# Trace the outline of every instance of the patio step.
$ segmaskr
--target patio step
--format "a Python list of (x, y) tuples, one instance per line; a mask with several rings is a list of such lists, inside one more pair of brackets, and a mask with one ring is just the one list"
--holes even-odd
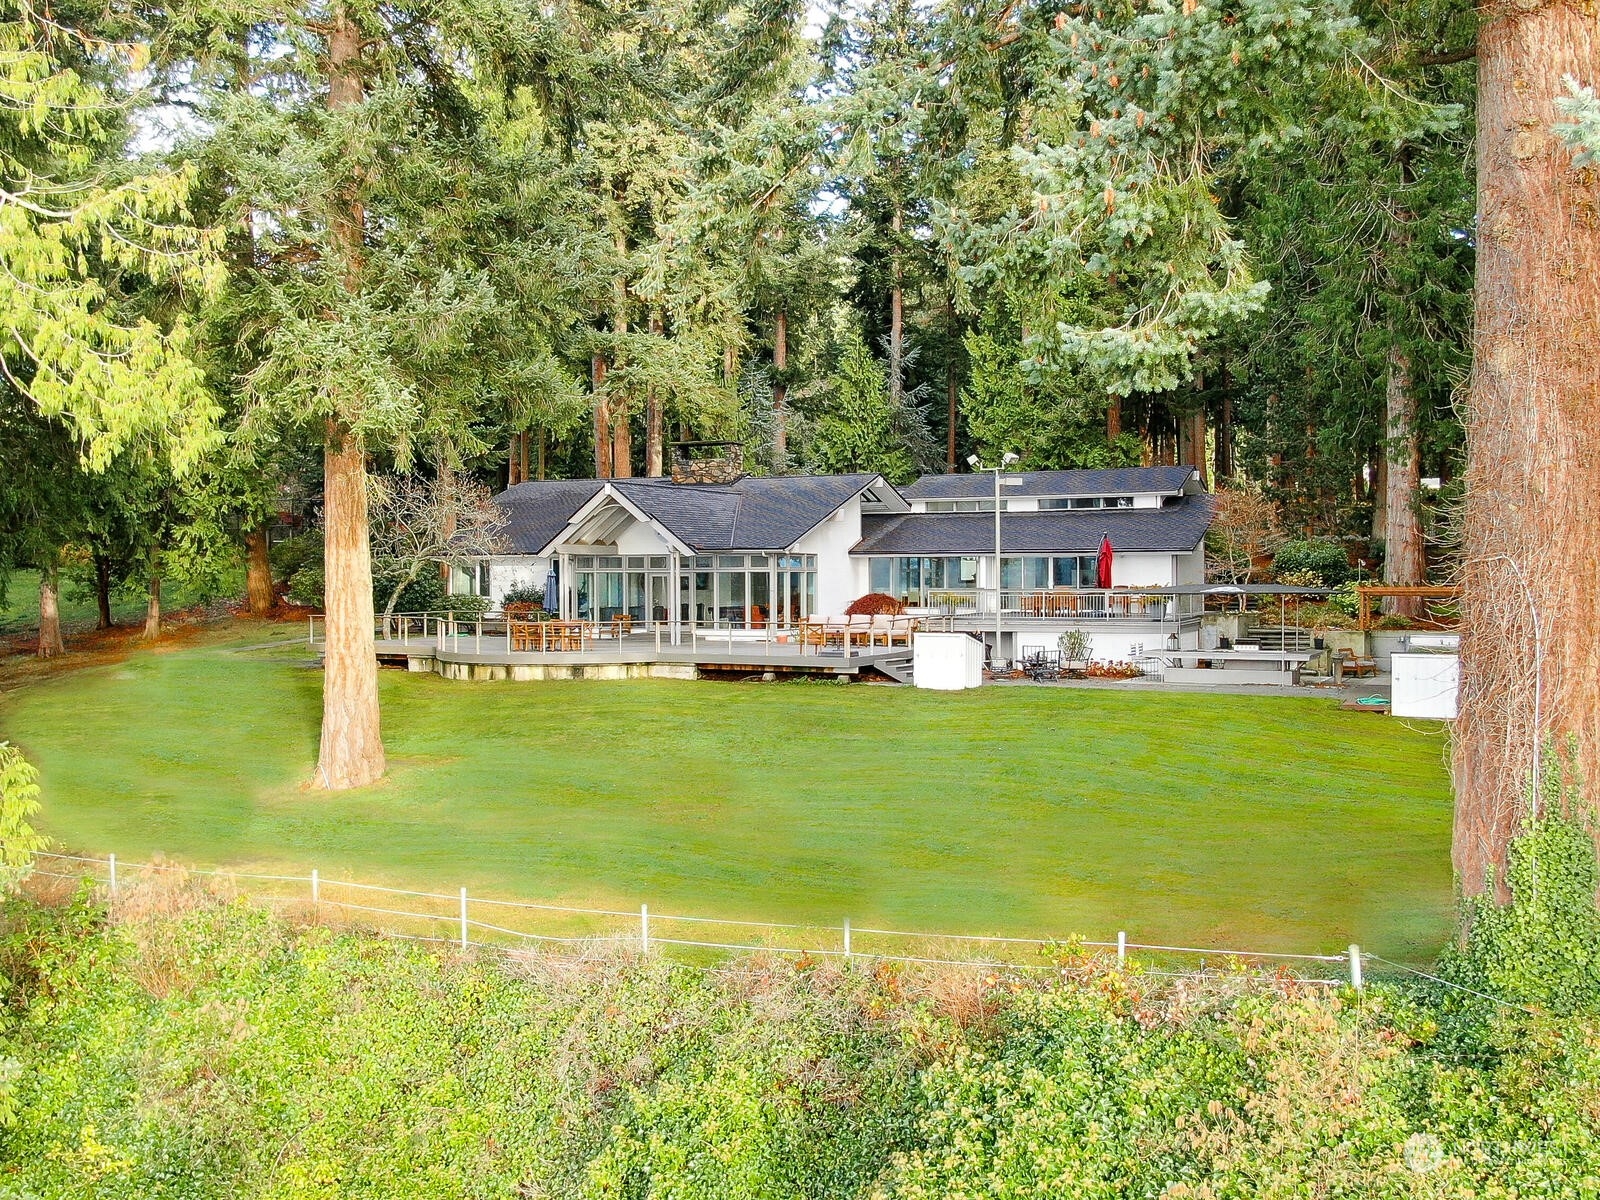
[(873, 665), (898, 683), (909, 684), (913, 682), (913, 660), (910, 654), (888, 659), (879, 659)]

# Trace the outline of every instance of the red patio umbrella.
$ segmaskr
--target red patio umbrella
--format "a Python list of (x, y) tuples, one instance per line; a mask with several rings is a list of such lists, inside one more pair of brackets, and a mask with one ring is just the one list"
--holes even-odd
[(1098, 554), (1097, 569), (1097, 586), (1102, 589), (1110, 589), (1112, 585), (1112, 574), (1113, 546), (1108, 535), (1104, 535)]

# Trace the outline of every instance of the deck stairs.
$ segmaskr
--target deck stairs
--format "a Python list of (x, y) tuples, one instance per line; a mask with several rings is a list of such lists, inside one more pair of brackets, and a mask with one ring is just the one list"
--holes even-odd
[(901, 684), (909, 684), (913, 682), (913, 656), (908, 652), (902, 655), (876, 661), (873, 665), (879, 670), (890, 678)]

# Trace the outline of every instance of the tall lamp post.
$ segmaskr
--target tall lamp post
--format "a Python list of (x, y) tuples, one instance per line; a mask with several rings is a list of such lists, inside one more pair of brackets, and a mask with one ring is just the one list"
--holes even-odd
[(998, 666), (1001, 655), (1002, 639), (1002, 607), (1001, 576), (1002, 547), (1001, 532), (1001, 489), (1003, 481), (1006, 486), (1020, 486), (1021, 479), (1003, 480), (1003, 471), (1020, 460), (1015, 453), (1005, 452), (997, 466), (983, 467), (977, 455), (969, 456), (968, 463), (974, 470), (992, 472), (994, 479), (994, 570), (995, 618), (995, 662)]

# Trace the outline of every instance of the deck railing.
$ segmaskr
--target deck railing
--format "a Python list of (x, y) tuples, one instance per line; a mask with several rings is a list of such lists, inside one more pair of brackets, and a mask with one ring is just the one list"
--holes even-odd
[[(1179, 621), (1199, 616), (1203, 609), (1203, 596), (1163, 594), (1130, 590), (1030, 589), (1002, 589), (998, 595), (1001, 616), (1008, 621), (1046, 620), (1076, 622), (1136, 621), (1147, 622)], [(920, 607), (936, 610), (952, 618), (994, 618), (997, 598), (994, 588), (931, 592)]]
[[(1127, 590), (1017, 589), (972, 589), (931, 593), (911, 609), (923, 630), (962, 628), (994, 620), (998, 600), (1002, 622), (1009, 628), (1025, 627), (1033, 622), (1166, 624), (1196, 619), (1204, 610), (1204, 597)], [(381, 641), (424, 645), (511, 649), (513, 620), (498, 614), (466, 618), (446, 611), (378, 615), (374, 634)], [(823, 619), (820, 613), (804, 622), (735, 620), (720, 617), (712, 621), (679, 620), (675, 641), (671, 621), (634, 622), (631, 637), (653, 637), (663, 645), (691, 645), (721, 636), (731, 647), (747, 641), (782, 642), (800, 639), (807, 624)], [(616, 644), (615, 628), (611, 620), (584, 622), (581, 650)], [(321, 645), (324, 617), (310, 616), (308, 629), (310, 645)]]

